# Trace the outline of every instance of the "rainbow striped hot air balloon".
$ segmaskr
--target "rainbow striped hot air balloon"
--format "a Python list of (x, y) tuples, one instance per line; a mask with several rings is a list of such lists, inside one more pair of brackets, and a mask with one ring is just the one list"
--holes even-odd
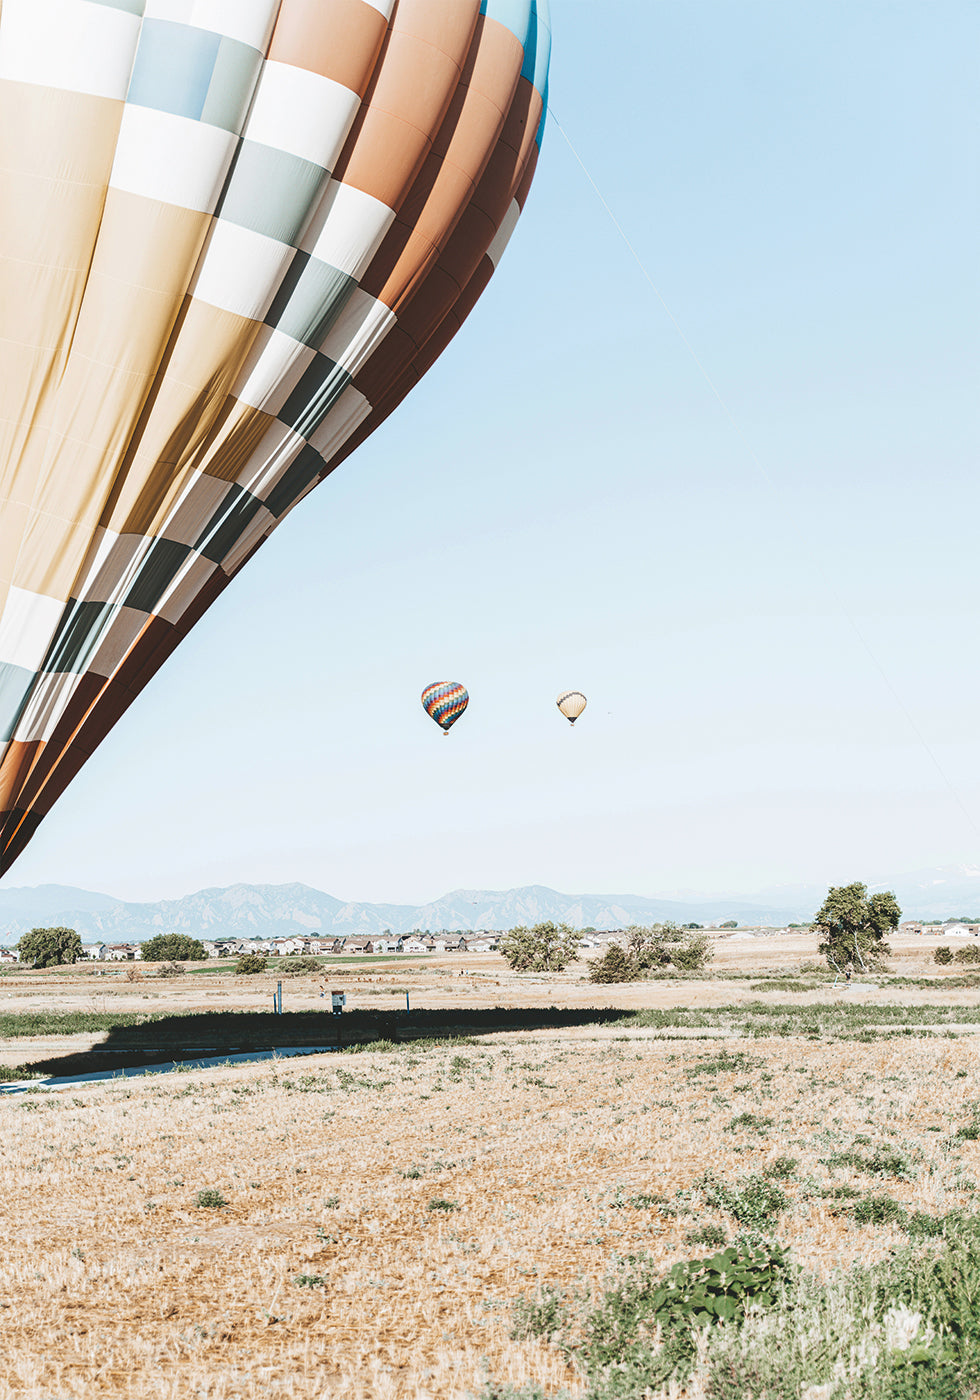
[(438, 682), (430, 685), (422, 692), (421, 701), (426, 712), (443, 730), (447, 736), (449, 730), (465, 710), (469, 702), (469, 696), (465, 687), (457, 682)]
[(11, 865), (59, 794), (170, 653), (289, 511), (385, 419), (451, 340), (493, 273), (528, 193), (543, 125), (550, 37), (546, 0), (2, 0), (0, 7), (0, 610), (0, 873)]

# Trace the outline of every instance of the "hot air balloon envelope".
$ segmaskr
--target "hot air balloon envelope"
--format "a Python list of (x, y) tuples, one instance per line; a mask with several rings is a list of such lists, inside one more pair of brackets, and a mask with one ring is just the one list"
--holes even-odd
[(454, 682), (438, 682), (430, 685), (422, 692), (421, 701), (426, 712), (446, 733), (466, 709), (469, 701), (468, 692), (462, 684)]
[(523, 206), (534, 169), (543, 120), (549, 43), (545, 0), (4, 0), (0, 4), (0, 731), (0, 873), (10, 865), (60, 793), (158, 668), (287, 513), (385, 419), (449, 343), (491, 276)]
[(567, 691), (559, 695), (556, 702), (561, 713), (569, 720), (570, 724), (574, 725), (575, 721), (582, 713), (586, 707), (587, 701), (585, 695), (578, 691)]

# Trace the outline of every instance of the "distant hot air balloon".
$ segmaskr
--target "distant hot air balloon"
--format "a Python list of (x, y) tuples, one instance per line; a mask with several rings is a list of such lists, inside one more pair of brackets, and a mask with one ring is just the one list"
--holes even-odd
[(4, 0), (0, 6), (0, 400), (0, 872), (9, 867), (60, 793), (163, 662), (287, 513), (383, 421), (450, 342), (490, 278), (523, 207), (535, 166), (544, 116), (549, 46), (546, 0)]
[(465, 710), (469, 701), (469, 696), (465, 687), (457, 682), (438, 682), (430, 685), (422, 692), (421, 701), (426, 712), (443, 730), (446, 735), (452, 726)]
[(578, 691), (566, 691), (559, 695), (556, 702), (561, 713), (568, 719), (573, 726), (576, 720), (586, 708), (587, 702), (585, 695)]

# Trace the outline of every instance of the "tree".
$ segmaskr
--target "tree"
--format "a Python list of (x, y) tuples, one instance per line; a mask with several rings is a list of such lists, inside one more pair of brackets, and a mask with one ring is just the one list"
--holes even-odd
[(734, 920), (730, 920), (723, 922), (719, 925), (720, 929), (738, 929), (738, 922)]
[(48, 928), (35, 928), (21, 937), (17, 945), (19, 958), (22, 963), (28, 963), (38, 968), (75, 963), (82, 955), (81, 939), (75, 930), (60, 926)]
[(879, 967), (891, 950), (884, 940), (886, 934), (897, 927), (901, 918), (901, 911), (893, 892), (880, 892), (868, 897), (866, 885), (856, 882), (847, 886), (830, 888), (826, 898), (814, 921), (817, 931), (823, 938), (817, 950), (826, 956), (829, 965), (836, 970), (842, 970), (849, 964), (868, 969)]
[(641, 976), (641, 970), (634, 959), (619, 944), (611, 943), (607, 948), (603, 956), (588, 963), (589, 980), (594, 983), (621, 983), (638, 980)]
[(677, 970), (700, 971), (714, 955), (709, 938), (701, 931), (678, 927), (677, 923), (667, 922), (650, 926), (632, 926), (626, 930), (628, 951), (641, 971), (673, 965)]
[(176, 961), (202, 961), (208, 957), (202, 941), (183, 934), (171, 933), (158, 935), (144, 942), (142, 946), (142, 957), (144, 961), (153, 962)]
[(549, 921), (531, 927), (518, 926), (508, 931), (500, 940), (499, 949), (510, 967), (518, 971), (561, 971), (576, 958), (581, 935), (563, 923), (557, 925)]

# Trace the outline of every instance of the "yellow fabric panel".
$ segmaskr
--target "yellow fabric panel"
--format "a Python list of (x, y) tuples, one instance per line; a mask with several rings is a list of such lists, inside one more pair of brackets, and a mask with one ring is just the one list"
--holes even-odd
[(152, 388), (137, 436), (138, 445), (106, 508), (102, 523), (120, 532), (155, 533), (174, 493), (170, 488), (172, 479), (183, 476), (181, 468), (199, 463), (220, 420), (228, 411), (228, 394), (246, 359), (260, 323), (190, 298), (185, 301), (168, 362)]
[[(78, 572), (86, 557), (97, 514), (93, 514), (94, 502), (89, 501), (89, 518), (81, 517), (77, 511), (70, 516), (34, 510), (30, 511), (13, 567), (12, 582), (19, 587), (63, 600), (71, 595)], [(66, 440), (59, 445), (58, 454), (60, 473), (93, 483), (98, 479), (101, 455), (98, 449), (85, 444)], [(74, 528), (68, 528), (67, 520), (73, 521)]]
[[(236, 480), (244, 469), (266, 433), (277, 421), (274, 416), (230, 398), (227, 403), (227, 414), (218, 432), (195, 463), (199, 470), (211, 476), (230, 482)], [(284, 437), (289, 431), (283, 428)]]

